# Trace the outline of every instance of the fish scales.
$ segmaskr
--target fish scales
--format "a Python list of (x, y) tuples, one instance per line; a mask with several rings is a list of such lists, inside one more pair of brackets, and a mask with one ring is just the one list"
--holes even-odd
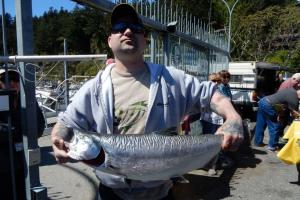
[(214, 138), (218, 141), (218, 136), (209, 135), (197, 136), (167, 136), (155, 134), (149, 134), (145, 135), (123, 135), (125, 136), (114, 135), (96, 136), (96, 140), (100, 142), (100, 146), (107, 152), (123, 155), (128, 154), (141, 157), (155, 157), (163, 155), (164, 156), (174, 156), (174, 154), (182, 154), (189, 153), (197, 149), (204, 148), (210, 148), (209, 142)]
[(109, 136), (99, 137), (98, 140), (105, 152), (106, 158), (105, 165), (106, 171), (124, 176), (127, 178), (137, 180), (162, 180), (181, 175), (193, 170), (204, 166), (220, 151), (221, 141), (220, 137), (212, 135), (194, 136), (169, 136), (153, 134), (149, 134), (147, 135), (139, 135), (115, 136), (111, 137)]
[(105, 163), (96, 169), (108, 173), (125, 177), (129, 179), (146, 181), (161, 180), (169, 179), (173, 177), (180, 176), (193, 170), (203, 167), (213, 158), (217, 155), (221, 148), (221, 136), (213, 135), (184, 136), (180, 135), (167, 135), (154, 133), (137, 135), (128, 135), (92, 134), (76, 133), (82, 138), (92, 139), (97, 145), (102, 147), (105, 153)]

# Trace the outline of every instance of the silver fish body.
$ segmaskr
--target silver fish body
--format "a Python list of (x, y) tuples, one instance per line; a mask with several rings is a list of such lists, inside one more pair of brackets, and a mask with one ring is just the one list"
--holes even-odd
[(135, 135), (98, 135), (92, 134), (92, 138), (98, 145), (102, 147), (105, 153), (105, 163), (96, 169), (109, 173), (125, 177), (129, 179), (145, 181), (164, 180), (179, 176), (196, 169), (203, 167), (213, 158), (217, 155), (221, 148), (221, 136), (213, 135), (190, 136), (174, 135), (163, 135), (152, 133), (151, 134)]

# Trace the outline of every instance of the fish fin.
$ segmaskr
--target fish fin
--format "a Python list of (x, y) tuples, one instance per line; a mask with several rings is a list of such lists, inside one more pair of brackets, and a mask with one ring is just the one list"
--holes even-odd
[(98, 171), (104, 172), (108, 174), (114, 175), (125, 179), (128, 177), (124, 176), (126, 175), (120, 174), (117, 172), (116, 171), (114, 168), (110, 167), (107, 167), (102, 166), (98, 167), (94, 170), (100, 170)]
[(178, 135), (178, 131), (176, 127), (171, 127), (166, 129), (153, 132), (150, 134), (156, 134), (168, 136), (173, 136)]
[(76, 135), (87, 135), (88, 137), (93, 136), (99, 136), (100, 134), (96, 132), (91, 131), (87, 131), (74, 128), (72, 130), (75, 136)]

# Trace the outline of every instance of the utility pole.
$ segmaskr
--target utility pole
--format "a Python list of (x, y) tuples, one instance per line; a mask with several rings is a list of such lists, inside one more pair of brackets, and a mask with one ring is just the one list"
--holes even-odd
[(232, 7), (230, 8), (228, 4), (225, 0), (223, 0), (221, 1), (225, 4), (228, 11), (229, 17), (228, 32), (228, 48), (229, 58), (230, 56), (230, 49), (231, 47), (230, 48), (231, 36), (231, 24), (232, 14), (235, 7), (239, 0), (236, 0)]
[(209, 30), (209, 33), (211, 33), (211, 19), (212, 5), (212, 1), (214, 0), (210, 0), (210, 4), (208, 16), (208, 22), (209, 28), (208, 26)]

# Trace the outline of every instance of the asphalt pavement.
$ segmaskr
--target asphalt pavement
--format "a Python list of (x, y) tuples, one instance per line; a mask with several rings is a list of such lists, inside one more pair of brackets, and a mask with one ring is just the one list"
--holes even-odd
[[(208, 200), (220, 199), (233, 200), (243, 199), (256, 200), (279, 200), (283, 199), (300, 200), (300, 185), (297, 184), (298, 178), (298, 174), (295, 165), (288, 165), (283, 163), (276, 157), (276, 153), (270, 152), (264, 147), (253, 147), (245, 145), (238, 152), (232, 155), (236, 161), (235, 167), (228, 169), (217, 169), (218, 174), (210, 177), (205, 170), (196, 170), (184, 175), (185, 181), (177, 182), (173, 190), (176, 200), (197, 200), (201, 199)], [(43, 186), (47, 187), (48, 198), (52, 200), (64, 199), (77, 200), (92, 200), (97, 199), (97, 186), (99, 182), (93, 173), (93, 169), (82, 163), (57, 164), (54, 158), (50, 141), (50, 136), (44, 136), (39, 139), (39, 144), (41, 148), (42, 158), (40, 169), (40, 179)], [(265, 140), (269, 139), (266, 136)]]

